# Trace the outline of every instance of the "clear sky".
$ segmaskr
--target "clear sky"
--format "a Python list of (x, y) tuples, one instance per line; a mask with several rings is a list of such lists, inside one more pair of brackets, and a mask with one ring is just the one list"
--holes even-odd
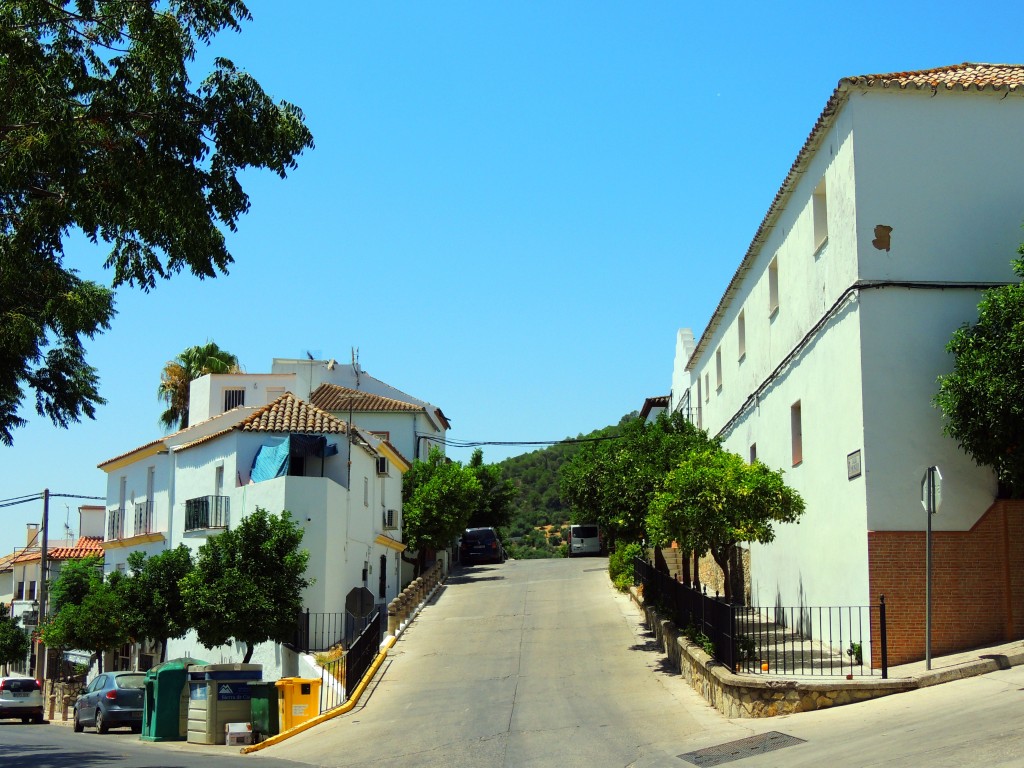
[[(676, 329), (702, 331), (794, 158), (841, 76), (932, 68), (962, 62), (1023, 62), (1024, 6), (1016, 3), (886, 3), (492, 2), (374, 3), (254, 0), (241, 34), (221, 34), (195, 64), (202, 75), (212, 56), (225, 56), (253, 74), (270, 94), (301, 106), (317, 142), (285, 181), (266, 171), (243, 178), (253, 206), (228, 244), (236, 260), (228, 276), (203, 282), (181, 274), (149, 294), (119, 290), (113, 328), (87, 345), (107, 402), (93, 420), (61, 430), (24, 408), (31, 425), (14, 433), (14, 447), (0, 447), (0, 500), (43, 490), (105, 496), (107, 479), (96, 464), (160, 436), (156, 390), (162, 365), (185, 347), (211, 340), (238, 355), (247, 372), (267, 372), (273, 357), (315, 356), (348, 362), (355, 346), (368, 373), (443, 409), (452, 422), (451, 439), (489, 441), (556, 440), (615, 423), (650, 396), (669, 394)], [(0, 508), (0, 554), (22, 543), (26, 523), (39, 520), (41, 504)], [(103, 249), (75, 243), (67, 261), (87, 277), (108, 282)], [(51, 508), (55, 537), (67, 518), (77, 533), (77, 501), (56, 498)], [(484, 459), (492, 462), (529, 449), (488, 447)], [(466, 461), (468, 449), (448, 453)]]

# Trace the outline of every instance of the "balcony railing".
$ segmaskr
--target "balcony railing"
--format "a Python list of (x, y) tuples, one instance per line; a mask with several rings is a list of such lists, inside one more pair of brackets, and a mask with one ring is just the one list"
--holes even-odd
[(123, 538), (124, 528), (125, 511), (123, 507), (113, 509), (109, 510), (107, 534), (107, 540), (118, 540)]
[(225, 528), (229, 528), (229, 496), (222, 496), (211, 495), (186, 500), (185, 505), (185, 531)]
[(139, 535), (148, 534), (153, 532), (154, 503), (150, 501), (134, 503), (134, 535), (139, 536)]

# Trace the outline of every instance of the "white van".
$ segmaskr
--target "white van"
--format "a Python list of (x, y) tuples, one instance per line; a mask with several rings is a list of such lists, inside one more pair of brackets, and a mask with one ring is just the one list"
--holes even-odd
[(568, 550), (568, 557), (584, 555), (601, 555), (601, 541), (598, 526), (593, 524), (572, 524), (569, 529)]

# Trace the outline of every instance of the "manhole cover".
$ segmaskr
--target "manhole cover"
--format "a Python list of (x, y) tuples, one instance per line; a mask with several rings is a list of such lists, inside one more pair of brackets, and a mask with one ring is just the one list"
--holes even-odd
[(778, 732), (774, 731), (679, 755), (678, 757), (696, 766), (716, 766), (751, 756), (770, 752), (804, 742), (805, 740)]

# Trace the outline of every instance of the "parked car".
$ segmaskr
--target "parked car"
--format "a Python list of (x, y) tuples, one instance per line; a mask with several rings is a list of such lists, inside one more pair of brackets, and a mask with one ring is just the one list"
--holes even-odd
[(107, 733), (110, 728), (123, 727), (130, 727), (133, 732), (140, 733), (142, 728), (145, 673), (136, 671), (102, 673), (97, 676), (75, 702), (73, 716), (74, 720), (73, 727), (75, 732), (82, 732), (86, 726), (93, 726), (100, 734)]
[(0, 719), (19, 718), (25, 723), (44, 723), (42, 688), (40, 682), (32, 678), (0, 677)]
[(593, 524), (574, 524), (569, 527), (568, 557), (584, 555), (600, 555), (602, 551), (602, 544), (598, 526)]
[(467, 528), (463, 535), (460, 547), (460, 559), (463, 564), (488, 563), (502, 563), (505, 559), (504, 550), (495, 529), (491, 527)]

